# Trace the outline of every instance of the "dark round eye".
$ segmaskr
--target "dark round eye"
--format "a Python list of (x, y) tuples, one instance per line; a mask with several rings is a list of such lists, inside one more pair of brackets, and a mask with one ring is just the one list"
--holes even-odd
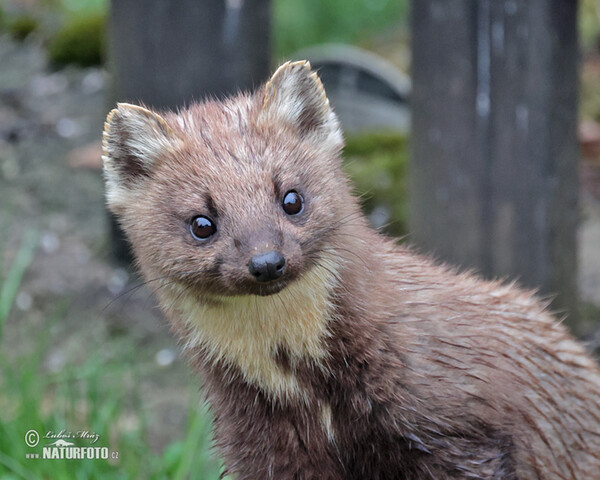
[(216, 225), (208, 217), (202, 216), (197, 216), (192, 219), (190, 225), (190, 231), (193, 237), (197, 240), (206, 240), (216, 232)]
[(283, 198), (282, 205), (285, 212), (289, 215), (296, 215), (302, 212), (304, 206), (304, 202), (302, 196), (294, 190), (291, 190), (286, 193)]

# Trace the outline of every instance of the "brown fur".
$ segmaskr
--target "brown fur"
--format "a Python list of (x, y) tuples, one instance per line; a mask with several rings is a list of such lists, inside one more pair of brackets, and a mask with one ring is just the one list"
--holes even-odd
[[(308, 64), (296, 63), (282, 66), (267, 85), (253, 95), (239, 95), (222, 103), (208, 101), (176, 114), (159, 115), (139, 107), (121, 105), (107, 118), (104, 156), (109, 205), (118, 215), (131, 241), (144, 277), (159, 282), (158, 297), (192, 364), (202, 375), (205, 392), (215, 415), (215, 435), (229, 472), (242, 479), (600, 479), (600, 369), (531, 293), (499, 282), (489, 282), (433, 263), (369, 229), (340, 165), (341, 133), (322, 86)], [(283, 253), (288, 263), (282, 280), (260, 285), (246, 270), (250, 256), (272, 249)], [(198, 242), (189, 235), (189, 220), (197, 215), (207, 215), (217, 223), (217, 233), (206, 242)], [(282, 195), (293, 188), (305, 198), (305, 211), (296, 217), (285, 216), (280, 205)]]

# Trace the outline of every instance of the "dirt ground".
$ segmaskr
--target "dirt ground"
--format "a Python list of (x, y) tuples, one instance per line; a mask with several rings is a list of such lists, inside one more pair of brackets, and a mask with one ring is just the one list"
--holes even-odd
[[(149, 289), (143, 287), (130, 294), (122, 294), (139, 281), (132, 269), (120, 267), (110, 259), (108, 241), (108, 223), (103, 201), (103, 182), (99, 171), (91, 167), (97, 164), (96, 150), (75, 150), (100, 140), (105, 115), (109, 108), (107, 101), (108, 77), (105, 71), (95, 68), (52, 71), (47, 67), (43, 51), (36, 43), (15, 43), (5, 37), (0, 37), (0, 195), (0, 250), (3, 259), (2, 268), (10, 264), (26, 231), (32, 230), (40, 241), (34, 259), (25, 277), (13, 311), (5, 327), (1, 348), (16, 355), (32, 348), (30, 331), (47, 328), (53, 340), (44, 367), (53, 372), (89, 354), (90, 345), (98, 346), (124, 335), (133, 341), (139, 362), (147, 366), (142, 383), (142, 391), (155, 421), (153, 427), (162, 434), (154, 436), (157, 449), (177, 436), (188, 409), (190, 375), (178, 355), (178, 349), (159, 313)], [(582, 191), (582, 224), (579, 232), (580, 262), (580, 288), (582, 299), (600, 307), (600, 193), (595, 197), (586, 182), (586, 190)]]

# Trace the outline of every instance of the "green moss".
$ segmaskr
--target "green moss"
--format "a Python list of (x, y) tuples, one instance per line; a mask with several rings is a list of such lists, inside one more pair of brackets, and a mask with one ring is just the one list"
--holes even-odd
[(73, 19), (69, 22), (53, 36), (50, 41), (49, 50), (50, 61), (55, 65), (59, 65), (75, 64), (81, 66), (87, 66), (98, 65), (102, 63), (104, 58), (105, 35), (106, 19), (105, 15), (99, 14), (95, 14)]
[[(579, 320), (576, 325), (577, 329), (575, 332), (576, 335), (581, 336), (588, 337), (592, 334), (597, 331), (600, 324), (600, 306), (593, 303), (584, 301), (580, 303), (578, 311), (579, 315)], [(595, 347), (598, 351), (596, 353), (600, 354), (600, 345), (597, 340)]]
[(39, 26), (38, 20), (31, 16), (23, 14), (11, 20), (8, 20), (7, 23), (8, 30), (13, 38), (19, 40), (23, 40), (27, 37), (33, 32), (37, 30)]
[(406, 234), (408, 230), (408, 210), (407, 185), (408, 143), (406, 136), (396, 133), (381, 132), (349, 137), (347, 141), (347, 145), (344, 152), (345, 164), (345, 169), (351, 177), (356, 188), (356, 193), (361, 196), (361, 201), (368, 214), (378, 207), (384, 207), (390, 214), (390, 218), (383, 230), (387, 233), (397, 236)]
[(350, 155), (368, 155), (374, 152), (378, 151), (397, 152), (406, 150), (407, 146), (407, 140), (406, 136), (393, 132), (376, 132), (355, 136), (351, 136), (347, 138), (345, 152)]

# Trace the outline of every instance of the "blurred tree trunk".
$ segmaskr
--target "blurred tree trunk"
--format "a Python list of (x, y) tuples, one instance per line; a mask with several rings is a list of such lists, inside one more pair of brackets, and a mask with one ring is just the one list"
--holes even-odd
[(568, 313), (568, 321), (577, 333), (576, 244), (578, 181), (577, 172), (578, 144), (576, 135), (578, 76), (577, 5), (576, 0), (412, 0), (413, 95), (413, 128), (411, 178), (411, 229), (416, 243), (445, 261), (465, 267), (473, 267), (486, 276), (517, 278), (524, 286), (539, 287), (544, 294), (558, 294), (553, 307)]
[[(251, 90), (267, 79), (270, 68), (270, 0), (113, 0), (111, 4), (108, 49), (110, 70), (113, 76), (112, 107), (116, 101), (140, 103), (159, 109), (173, 109), (203, 99), (209, 95), (219, 98), (240, 90)], [(129, 248), (115, 220), (111, 217), (113, 253), (121, 260), (130, 260)]]

